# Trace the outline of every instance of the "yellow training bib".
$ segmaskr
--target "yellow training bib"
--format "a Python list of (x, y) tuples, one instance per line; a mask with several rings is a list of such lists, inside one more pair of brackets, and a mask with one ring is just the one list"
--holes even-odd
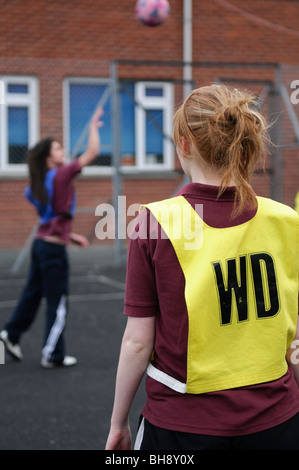
[(148, 374), (179, 392), (196, 394), (238, 387), (275, 380), (284, 375), (287, 369), (286, 352), (295, 335), (298, 313), (299, 233), (299, 218), (295, 211), (284, 205), (265, 198), (258, 197), (258, 209), (256, 215), (247, 223), (227, 228), (214, 228), (207, 225), (182, 195), (174, 198), (146, 205), (155, 217), (172, 243), (185, 277), (185, 296), (188, 313), (189, 327), (187, 365), (187, 384), (182, 384), (150, 365)]

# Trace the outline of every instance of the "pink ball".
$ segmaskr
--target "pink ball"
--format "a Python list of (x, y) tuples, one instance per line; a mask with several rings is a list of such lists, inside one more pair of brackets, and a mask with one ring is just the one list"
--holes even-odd
[(155, 26), (159, 25), (164, 22), (167, 18), (170, 12), (170, 8), (168, 0), (138, 0), (135, 9), (136, 16), (139, 21), (144, 24), (148, 26)]

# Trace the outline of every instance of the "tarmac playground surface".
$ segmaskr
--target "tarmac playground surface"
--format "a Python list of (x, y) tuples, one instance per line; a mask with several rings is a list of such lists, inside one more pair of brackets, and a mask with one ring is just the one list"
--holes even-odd
[[(110, 420), (113, 403), (116, 371), (121, 341), (126, 322), (123, 312), (123, 305), (125, 285), (125, 261), (120, 268), (114, 264), (113, 246), (83, 248), (69, 248), (70, 271), (69, 313), (65, 333), (67, 354), (78, 357), (78, 364), (74, 367), (51, 370), (42, 369), (40, 365), (40, 355), (44, 330), (44, 305), (43, 301), (34, 324), (22, 337), (21, 346), (24, 358), (22, 362), (18, 362), (5, 353), (5, 364), (0, 365), (0, 450), (103, 450), (109, 430)], [(0, 329), (9, 318), (26, 281), (29, 263), (29, 253), (15, 274), (11, 271), (18, 255), (17, 251), (0, 252)], [(139, 417), (145, 398), (144, 386), (141, 386), (133, 405), (130, 417), (133, 441), (136, 433)]]

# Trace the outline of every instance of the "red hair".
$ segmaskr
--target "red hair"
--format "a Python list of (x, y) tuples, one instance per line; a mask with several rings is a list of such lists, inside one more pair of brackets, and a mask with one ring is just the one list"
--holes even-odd
[(240, 214), (249, 203), (254, 209), (257, 204), (255, 195), (250, 183), (254, 168), (259, 157), (265, 157), (269, 140), (267, 131), (268, 127), (265, 118), (256, 109), (258, 99), (247, 91), (231, 90), (222, 85), (211, 85), (194, 90), (187, 98), (175, 114), (173, 136), (175, 145), (183, 152), (182, 145), (182, 136), (189, 144), (191, 158), (201, 159), (207, 164), (211, 165), (217, 171), (222, 170), (223, 175), (219, 191), (219, 196), (229, 184), (232, 179), (236, 187), (235, 205), (234, 216)]

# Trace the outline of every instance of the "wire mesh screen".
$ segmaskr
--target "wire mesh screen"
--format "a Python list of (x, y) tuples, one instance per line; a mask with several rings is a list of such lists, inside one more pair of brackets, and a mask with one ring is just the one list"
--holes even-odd
[(112, 96), (111, 81), (102, 79), (90, 81), (86, 80), (69, 80), (68, 85), (69, 104), (68, 113), (68, 136), (67, 145), (72, 159), (77, 158), (86, 149), (88, 137), (88, 126), (92, 115), (97, 106), (102, 105), (104, 112), (104, 125), (101, 129), (101, 153), (95, 161), (93, 161), (92, 166), (113, 166), (113, 152), (115, 135), (113, 131), (114, 120), (119, 119), (119, 133), (117, 137), (120, 150), (120, 165), (134, 167), (169, 166), (170, 154), (169, 142), (171, 133), (171, 123), (173, 108), (172, 96), (173, 92), (172, 84), (168, 82), (138, 82), (131, 80), (120, 80), (119, 85), (119, 106), (117, 116), (113, 116), (112, 107)]
[(9, 106), (8, 109), (8, 160), (9, 164), (22, 164), (26, 162), (26, 157), (28, 149), (28, 111), (26, 107)]
[[(178, 165), (175, 156), (175, 150), (171, 141), (173, 113), (184, 97), (184, 84), (180, 77), (182, 64), (139, 64), (134, 62), (119, 65), (119, 70), (127, 66), (126, 73), (120, 73), (118, 78), (119, 104), (117, 115), (113, 112), (112, 87), (112, 78), (107, 71), (98, 78), (70, 78), (65, 80), (63, 108), (59, 108), (52, 99), (46, 114), (40, 110), (39, 79), (27, 76), (8, 77), (1, 79), (6, 102), (0, 108), (1, 136), (1, 168), (14, 167), (26, 163), (28, 147), (38, 140), (40, 123), (49, 121), (56, 124), (58, 114), (66, 116), (63, 136), (66, 153), (73, 160), (85, 151), (87, 145), (89, 122), (96, 107), (100, 104), (104, 107), (104, 126), (101, 130), (101, 153), (91, 165), (95, 167), (113, 167), (116, 139), (120, 152), (120, 166), (142, 171), (163, 169), (176, 170)], [(281, 185), (283, 166), (282, 162), (295, 165), (299, 138), (299, 105), (292, 102), (291, 97), (298, 98), (299, 93), (290, 86), (299, 79), (299, 67), (282, 66), (280, 79), (278, 83), (275, 67), (265, 64), (245, 64), (218, 64), (201, 63), (193, 65), (193, 88), (216, 81), (240, 88), (248, 88), (259, 96), (262, 110), (273, 125), (271, 135), (275, 145), (271, 150), (271, 155), (266, 167), (272, 191), (270, 195), (279, 200), (283, 196), (275, 192)], [(116, 118), (119, 122), (119, 135), (114, 132)], [(257, 171), (262, 172), (262, 168), (258, 166)], [(60, 128), (58, 123), (54, 131)]]
[(97, 106), (102, 105), (105, 113), (105, 128), (101, 132), (101, 153), (93, 163), (96, 166), (110, 166), (112, 154), (111, 129), (111, 102), (109, 90), (109, 81), (97, 81), (91, 82), (83, 80), (79, 82), (75, 81), (69, 81), (69, 123), (68, 127), (69, 131), (68, 139), (69, 151), (72, 160), (76, 158), (83, 153), (86, 148), (88, 139), (88, 129), (90, 120), (93, 113)]
[[(113, 127), (111, 88), (108, 80), (105, 81), (101, 80), (90, 83), (82, 81), (80, 82), (74, 82), (70, 81), (69, 86), (69, 144), (71, 159), (77, 158), (86, 148), (88, 137), (88, 126), (92, 115), (97, 106), (102, 106), (104, 111), (104, 125), (101, 129), (101, 153), (96, 160), (93, 161), (92, 166), (113, 166)], [(121, 164), (126, 165), (134, 165), (136, 156), (135, 141), (135, 115), (134, 92), (134, 83), (128, 81), (120, 90), (120, 101), (119, 118), (121, 125), (121, 132), (118, 137), (120, 142), (121, 152)]]

